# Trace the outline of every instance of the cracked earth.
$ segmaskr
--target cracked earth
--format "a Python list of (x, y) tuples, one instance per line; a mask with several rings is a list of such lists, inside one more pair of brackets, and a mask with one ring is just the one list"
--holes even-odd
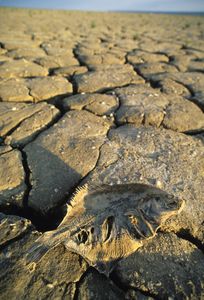
[[(96, 13), (10, 9), (0, 8), (0, 178), (0, 267), (0, 299), (202, 299), (204, 295), (204, 97), (204, 18), (200, 17), (165, 15)], [(158, 188), (185, 201), (185, 206), (181, 213), (164, 223), (153, 239), (144, 241), (144, 245), (134, 253), (120, 260), (108, 278), (101, 274), (79, 255), (66, 250), (63, 245), (59, 245), (50, 251), (36, 266), (32, 273), (22, 262), (22, 258), (41, 233), (58, 227), (66, 212), (66, 204), (76, 188), (85, 183), (101, 185), (142, 184)]]

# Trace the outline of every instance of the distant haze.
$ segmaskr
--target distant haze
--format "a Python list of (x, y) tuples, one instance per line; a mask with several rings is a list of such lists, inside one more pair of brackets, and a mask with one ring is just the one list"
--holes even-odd
[(59, 1), (51, 0), (0, 0), (0, 6), (26, 7), (35, 8), (61, 9), (80, 10), (108, 11), (109, 10), (141, 11), (151, 11), (162, 12), (160, 11), (169, 12), (204, 12), (204, 0), (124, 0), (86, 0), (57, 0)]

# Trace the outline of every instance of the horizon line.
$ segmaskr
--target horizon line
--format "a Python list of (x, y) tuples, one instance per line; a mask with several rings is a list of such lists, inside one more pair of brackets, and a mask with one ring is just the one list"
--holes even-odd
[(149, 13), (168, 14), (180, 14), (178, 13), (185, 14), (204, 14), (204, 9), (203, 11), (191, 10), (193, 11), (175, 10), (127, 10), (115, 10), (113, 9), (109, 10), (105, 10), (87, 9), (81, 9), (57, 8), (42, 7), (24, 6), (15, 6), (1, 5), (0, 3), (0, 8), (7, 8), (26, 9), (45, 10), (53, 10), (72, 11), (91, 12), (116, 12), (135, 13)]

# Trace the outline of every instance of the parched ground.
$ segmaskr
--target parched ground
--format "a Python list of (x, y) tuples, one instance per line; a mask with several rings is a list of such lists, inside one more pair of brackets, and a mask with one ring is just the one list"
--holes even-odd
[[(204, 84), (204, 17), (140, 14), (96, 13), (11, 9), (0, 8), (0, 15), (0, 223), (0, 299), (195, 299), (204, 299)], [(164, 224), (153, 239), (146, 241), (139, 250), (119, 262), (108, 278), (93, 269), (80, 255), (65, 250), (63, 245), (56, 246), (37, 264), (35, 270), (29, 270), (23, 263), (23, 257), (41, 232), (56, 228), (65, 214), (64, 208), (75, 188), (86, 182), (111, 185), (140, 183), (158, 188), (185, 201), (185, 206), (180, 215), (171, 219)]]

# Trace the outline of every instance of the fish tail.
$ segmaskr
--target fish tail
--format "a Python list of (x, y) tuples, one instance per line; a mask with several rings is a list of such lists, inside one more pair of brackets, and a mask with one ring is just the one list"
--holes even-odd
[(38, 263), (47, 252), (49, 251), (50, 247), (48, 247), (48, 246), (38, 242), (37, 242), (29, 249), (25, 259), (26, 261), (26, 265), (28, 265), (34, 263)]
[(47, 232), (41, 235), (28, 250), (26, 255), (24, 259), (26, 265), (35, 264), (37, 264), (50, 249), (54, 247), (53, 246), (54, 242), (52, 238), (53, 232)]

